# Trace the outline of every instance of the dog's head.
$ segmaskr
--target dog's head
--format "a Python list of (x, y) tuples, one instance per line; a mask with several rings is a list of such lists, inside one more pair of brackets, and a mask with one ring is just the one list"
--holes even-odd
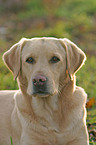
[(74, 74), (75, 74), (85, 61), (86, 57), (83, 51), (79, 48), (72, 42), (66, 38), (62, 39), (50, 38), (38, 38), (28, 39), (22, 38), (17, 44), (13, 45), (11, 49), (4, 53), (3, 57), (4, 61), (8, 68), (12, 71), (14, 75), (14, 79), (19, 78), (19, 80), (20, 84), (26, 86), (27, 94), (35, 96), (39, 96), (46, 97), (44, 96), (54, 95), (58, 93), (60, 88), (63, 84), (66, 77), (66, 71), (69, 76), (71, 80)]

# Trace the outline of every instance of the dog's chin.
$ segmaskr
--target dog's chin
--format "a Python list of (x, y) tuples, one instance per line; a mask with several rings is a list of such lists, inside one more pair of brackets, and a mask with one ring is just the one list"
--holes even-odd
[(45, 98), (53, 96), (57, 94), (58, 93), (53, 93), (45, 92), (47, 93), (39, 92), (37, 93), (33, 93), (32, 96), (34, 97)]

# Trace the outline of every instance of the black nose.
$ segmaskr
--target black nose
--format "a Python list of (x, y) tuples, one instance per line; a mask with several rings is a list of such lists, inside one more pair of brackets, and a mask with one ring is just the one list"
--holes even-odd
[(38, 93), (39, 94), (45, 94), (47, 91), (47, 79), (44, 75), (40, 75), (40, 74), (36, 76), (33, 78), (33, 86), (34, 94)]

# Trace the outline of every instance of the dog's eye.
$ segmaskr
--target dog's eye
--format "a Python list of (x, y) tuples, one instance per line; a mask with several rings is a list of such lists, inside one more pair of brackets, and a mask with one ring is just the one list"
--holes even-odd
[(29, 57), (26, 61), (27, 63), (34, 64), (35, 62), (35, 60), (31, 57)]
[(50, 59), (50, 63), (56, 63), (60, 61), (60, 59), (58, 57), (54, 56)]

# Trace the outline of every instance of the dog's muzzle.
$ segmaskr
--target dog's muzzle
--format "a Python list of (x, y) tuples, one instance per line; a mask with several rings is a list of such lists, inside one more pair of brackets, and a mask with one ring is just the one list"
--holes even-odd
[(47, 88), (47, 78), (43, 75), (39, 75), (41, 74), (37, 75), (33, 78), (32, 82), (33, 80), (33, 94), (36, 95), (36, 94), (41, 95), (45, 95), (49, 94)]

